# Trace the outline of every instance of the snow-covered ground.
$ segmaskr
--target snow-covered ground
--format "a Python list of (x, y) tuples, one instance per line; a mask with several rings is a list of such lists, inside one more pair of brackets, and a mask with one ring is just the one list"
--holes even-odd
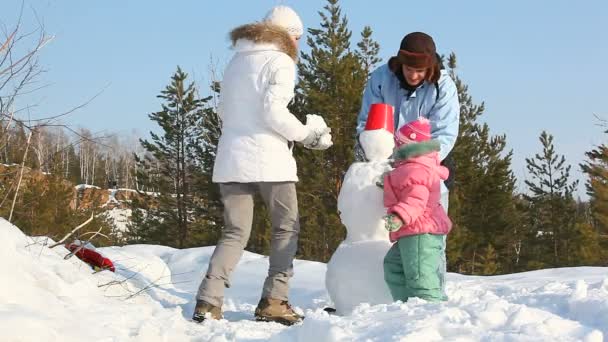
[(99, 187), (94, 185), (84, 184), (78, 184), (80, 185), (76, 185), (75, 187), (77, 190), (92, 189), (102, 189)]
[(226, 291), (225, 319), (197, 324), (190, 321), (194, 303), (194, 295), (213, 249), (209, 247), (180, 250), (159, 246), (137, 245), (99, 249), (117, 265), (117, 273), (106, 271), (93, 274), (91, 269), (74, 257), (64, 260), (67, 251), (60, 246), (51, 250), (41, 245), (4, 220), (0, 218), (0, 258), (3, 262), (0, 280), (0, 341), (300, 341), (602, 341), (608, 334), (608, 268), (564, 268), (493, 277), (478, 277), (449, 274), (447, 291), (450, 299), (447, 303), (428, 303), (421, 300), (377, 306), (361, 305), (349, 317), (330, 316), (322, 310), (329, 302), (324, 286), (325, 263), (296, 260), (291, 299), (294, 305), (307, 316), (302, 325), (287, 327), (278, 324), (253, 322), (252, 318), (268, 263), (267, 257), (246, 252), (233, 277), (233, 286)]
[(114, 226), (113, 233), (120, 237), (127, 231), (127, 227), (130, 218), (132, 214), (132, 209), (127, 209), (113, 208), (101, 213), (110, 219)]

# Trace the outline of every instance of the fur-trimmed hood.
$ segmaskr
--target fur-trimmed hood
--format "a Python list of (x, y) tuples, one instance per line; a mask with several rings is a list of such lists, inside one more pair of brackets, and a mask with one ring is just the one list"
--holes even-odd
[(286, 30), (279, 26), (263, 22), (247, 24), (235, 28), (230, 32), (230, 36), (233, 46), (235, 46), (238, 40), (243, 39), (248, 40), (256, 44), (273, 44), (280, 50), (292, 58), (296, 62), (298, 53), (297, 49), (290, 36)]
[(405, 144), (396, 149), (393, 154), (394, 166), (396, 167), (402, 164), (410, 162), (414, 162), (426, 165), (427, 166), (436, 170), (438, 175), (442, 180), (446, 180), (449, 175), (449, 170), (440, 164), (438, 152), (440, 151), (440, 145), (439, 141), (435, 139), (431, 139), (431, 140), (420, 142)]
[(439, 141), (435, 139), (425, 141), (421, 142), (414, 142), (402, 145), (395, 149), (393, 154), (393, 158), (396, 162), (403, 161), (434, 152), (440, 151), (440, 145)]

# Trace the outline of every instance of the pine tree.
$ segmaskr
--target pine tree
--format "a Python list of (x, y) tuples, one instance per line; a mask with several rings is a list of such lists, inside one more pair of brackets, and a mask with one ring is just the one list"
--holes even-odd
[(379, 43), (372, 39), (372, 28), (366, 25), (361, 33), (361, 41), (357, 45), (358, 49), (359, 50), (355, 52), (358, 57), (362, 63), (365, 74), (368, 75), (373, 71), (375, 67), (381, 60), (379, 53), (380, 47)]
[[(590, 209), (592, 217), (589, 227), (584, 227), (581, 231), (581, 235), (587, 236), (589, 241), (599, 243), (599, 247), (596, 252), (589, 255), (599, 259), (590, 261), (593, 263), (599, 263), (608, 264), (608, 253), (604, 251), (608, 250), (608, 147), (603, 144), (585, 153), (588, 159), (585, 163), (580, 165), (584, 173), (588, 175), (586, 186), (587, 193), (590, 197)], [(594, 250), (592, 244), (588, 249)]]
[(532, 214), (531, 230), (528, 235), (530, 243), (525, 249), (532, 255), (531, 259), (542, 264), (547, 264), (556, 267), (568, 264), (569, 251), (567, 247), (574, 235), (576, 220), (576, 204), (573, 199), (573, 194), (579, 181), (570, 182), (570, 165), (566, 165), (565, 156), (556, 154), (553, 142), (553, 136), (543, 131), (539, 137), (542, 147), (542, 152), (537, 154), (532, 158), (526, 158), (527, 169), (531, 179), (525, 181), (531, 194), (524, 194), (525, 199), (530, 202), (530, 207)]
[(203, 195), (200, 199), (199, 211), (198, 213), (200, 218), (197, 222), (198, 229), (194, 229), (199, 232), (196, 238), (203, 245), (215, 245), (220, 236), (223, 225), (223, 207), (219, 190), (219, 186), (212, 181), (213, 169), (219, 138), (221, 134), (221, 120), (218, 114), (218, 99), (220, 91), (220, 83), (214, 80), (210, 86), (213, 95), (205, 99), (205, 101), (213, 101), (212, 105), (204, 107), (201, 112), (202, 116), (201, 124), (202, 130), (202, 134), (200, 142), (197, 146), (193, 146), (193, 158), (199, 161), (201, 173), (200, 176), (194, 179), (193, 185)]
[(197, 98), (194, 82), (186, 85), (187, 74), (178, 67), (169, 84), (157, 97), (163, 99), (162, 110), (149, 115), (150, 119), (156, 122), (162, 130), (162, 136), (150, 131), (151, 141), (140, 139), (141, 144), (148, 154), (138, 160), (138, 178), (142, 184), (156, 192), (143, 197), (147, 204), (135, 201), (135, 206), (139, 205), (148, 211), (143, 212), (137, 207), (130, 227), (132, 240), (162, 244), (181, 248), (193, 245), (198, 245), (200, 241), (193, 241), (192, 237), (198, 234), (193, 229), (203, 227), (195, 222), (200, 216), (201, 200), (205, 195), (202, 190), (192, 185), (199, 182), (204, 176), (201, 171), (201, 161), (196, 158), (201, 147), (201, 138), (204, 134), (202, 121), (205, 117), (204, 113), (209, 98)]
[(64, 178), (70, 181), (74, 184), (81, 184), (82, 180), (80, 177), (80, 164), (78, 160), (78, 155), (77, 155), (73, 144), (70, 144), (67, 148), (66, 155), (67, 159), (67, 163), (62, 170), (64, 174)]
[(595, 221), (594, 223), (599, 233), (603, 235), (608, 235), (608, 147), (603, 144), (594, 149), (585, 153), (588, 161), (581, 165), (582, 170), (587, 174), (589, 178), (586, 183), (586, 187), (587, 193), (590, 197), (592, 214)]
[(512, 268), (516, 241), (514, 234), (515, 203), (513, 197), (515, 178), (510, 170), (512, 151), (506, 152), (506, 135), (491, 136), (488, 124), (482, 124), (477, 121), (485, 109), (484, 104), (476, 105), (468, 93), (468, 87), (456, 74), (456, 56), (452, 53), (448, 59), (449, 73), (456, 83), (460, 104), (460, 120), (459, 135), (452, 153), (456, 165), (455, 184), (450, 196), (449, 214), (454, 224), (454, 228), (448, 239), (447, 246), (449, 269), (467, 273), (484, 273), (477, 266), (485, 248), (490, 244), (497, 255), (497, 264), (496, 268), (509, 272)]
[[(78, 204), (75, 200), (74, 186), (57, 175), (44, 174), (34, 170), (28, 170), (20, 187), (12, 222), (21, 229), (25, 234), (33, 236), (47, 236), (57, 240), (90, 217), (92, 212), (101, 206), (101, 198), (93, 198), (88, 208), (78, 208)], [(108, 221), (96, 214), (94, 220), (86, 227), (94, 227), (89, 230), (85, 228), (72, 238), (88, 239), (93, 234), (84, 234), (93, 231), (101, 230), (101, 233), (107, 235), (111, 232), (111, 227)], [(8, 217), (7, 212), (11, 206), (5, 206), (0, 209), (0, 216)], [(99, 238), (92, 242), (96, 245), (104, 245), (111, 242)]]
[(488, 244), (484, 251), (481, 255), (479, 259), (477, 268), (481, 271), (478, 273), (488, 275), (497, 274), (499, 271), (499, 265), (497, 262), (497, 255), (496, 251), (492, 245), (493, 244)]
[(321, 20), (320, 28), (310, 28), (307, 42), (310, 47), (310, 53), (302, 53), (299, 68), (299, 79), (295, 103), (290, 109), (305, 121), (305, 114), (317, 113), (321, 115), (332, 130), (333, 146), (327, 151), (311, 151), (297, 148), (296, 155), (300, 177), (298, 188), (298, 195), (300, 206), (302, 230), (300, 237), (300, 255), (305, 258), (327, 261), (346, 233), (339, 219), (336, 203), (344, 174), (353, 160), (353, 150), (356, 121), (361, 102), (361, 96), (370, 69), (377, 61), (378, 44), (371, 39), (371, 29), (366, 28), (362, 34), (363, 39), (359, 45), (361, 50), (353, 51), (350, 46), (351, 32), (348, 28), (348, 22), (336, 0), (328, 0), (324, 10), (319, 13)]

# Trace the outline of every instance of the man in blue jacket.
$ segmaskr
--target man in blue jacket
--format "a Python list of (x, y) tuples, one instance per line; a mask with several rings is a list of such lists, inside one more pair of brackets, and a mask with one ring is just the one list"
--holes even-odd
[[(460, 107), (455, 83), (441, 66), (441, 62), (437, 53), (435, 44), (431, 36), (421, 32), (414, 32), (405, 36), (401, 41), (400, 48), (396, 56), (390, 58), (387, 64), (381, 66), (372, 72), (365, 89), (360, 112), (358, 116), (357, 137), (364, 130), (370, 105), (374, 103), (385, 103), (394, 106), (394, 113), (395, 133), (402, 126), (421, 117), (427, 118), (431, 124), (431, 136), (440, 142), (440, 158), (443, 162), (454, 146), (458, 133), (459, 127)], [(446, 186), (442, 181), (440, 202), (444, 209), (448, 211), (449, 194)], [(444, 275), (446, 271), (445, 248), (445, 239), (444, 237), (441, 254), (441, 264), (440, 269)], [(355, 148), (355, 158), (360, 161), (365, 160), (364, 150), (359, 146), (358, 139)], [(393, 254), (384, 259), (385, 264), (392, 262), (391, 258), (401, 259), (399, 253)], [(446, 165), (449, 169), (453, 178), (453, 167)], [(441, 286), (443, 292), (444, 285), (442, 281)]]
[[(365, 89), (360, 112), (358, 116), (357, 135), (362, 132), (365, 126), (370, 105), (374, 103), (385, 103), (394, 106), (394, 112), (395, 132), (404, 124), (415, 120), (419, 117), (424, 117), (430, 120), (432, 138), (440, 141), (440, 159), (444, 160), (453, 147), (458, 136), (460, 109), (457, 91), (455, 84), (446, 71), (441, 68), (441, 62), (436, 52), (436, 46), (431, 36), (421, 32), (414, 32), (407, 35), (402, 39), (398, 54), (390, 58), (387, 64), (381, 66), (372, 72)], [(446, 186), (442, 184), (442, 204), (447, 212), (448, 204), (448, 191)], [(357, 143), (356, 152), (356, 160), (365, 160), (364, 152)]]

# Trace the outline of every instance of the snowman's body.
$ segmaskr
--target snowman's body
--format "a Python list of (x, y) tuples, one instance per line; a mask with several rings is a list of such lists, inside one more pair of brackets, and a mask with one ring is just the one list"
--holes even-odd
[(346, 173), (338, 199), (338, 208), (342, 222), (347, 229), (347, 237), (338, 247), (327, 266), (326, 287), (338, 313), (348, 315), (358, 304), (367, 303), (372, 305), (392, 302), (392, 298), (384, 280), (383, 259), (391, 245), (382, 217), (387, 213), (383, 205), (383, 190), (376, 185), (383, 173), (391, 169), (388, 158), (392, 152), (393, 144), (392, 134), (383, 130), (362, 132), (360, 140), (369, 162), (353, 163)]

